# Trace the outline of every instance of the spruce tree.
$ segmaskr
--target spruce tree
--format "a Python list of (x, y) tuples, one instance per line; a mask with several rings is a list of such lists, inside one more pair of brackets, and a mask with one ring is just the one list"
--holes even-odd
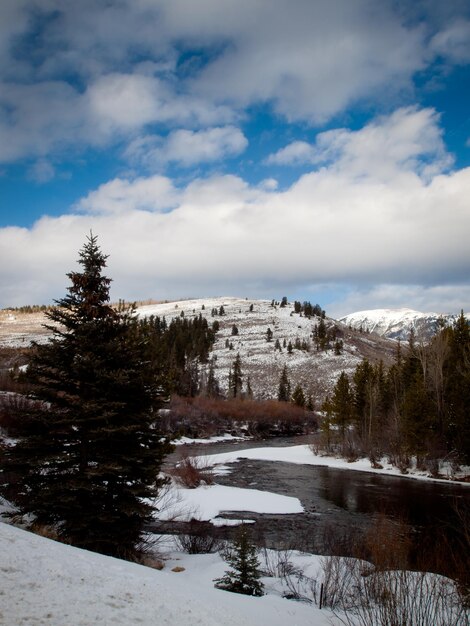
[(331, 401), (331, 406), (335, 424), (338, 426), (343, 443), (345, 440), (347, 429), (351, 423), (352, 419), (352, 415), (353, 397), (348, 376), (344, 371), (342, 371), (335, 385)]
[(214, 581), (217, 588), (242, 594), (254, 596), (263, 596), (263, 585), (260, 579), (259, 563), (256, 553), (256, 548), (250, 543), (247, 531), (243, 524), (240, 529), (232, 550), (228, 550), (224, 556), (225, 559), (233, 569), (226, 571), (223, 577)]
[(243, 383), (243, 378), (241, 366), (241, 360), (239, 352), (236, 358), (233, 362), (232, 367), (229, 378), (229, 394), (231, 398), (239, 397), (241, 395)]
[(292, 402), (296, 405), (300, 407), (305, 407), (306, 402), (305, 397), (305, 395), (301, 385), (297, 384), (292, 394)]
[(163, 481), (158, 477), (163, 458), (169, 447), (158, 428), (155, 411), (159, 403), (159, 384), (144, 367), (138, 329), (132, 311), (116, 310), (109, 304), (110, 279), (102, 274), (107, 258), (100, 250), (95, 236), (90, 235), (79, 254), (80, 270), (66, 274), (71, 282), (67, 293), (47, 315), (52, 338), (46, 345), (37, 345), (27, 373), (34, 386), (35, 404), (22, 415), (22, 430), (15, 445), (9, 448), (5, 464), (18, 478), (15, 502), (21, 513), (32, 515), (36, 523), (54, 526), (59, 536), (77, 546), (111, 555), (129, 558), (135, 557), (142, 540), (145, 524), (151, 520), (153, 509), (151, 502), (157, 495)]
[(285, 365), (280, 377), (278, 391), (278, 401), (283, 401), (287, 402), (290, 400), (291, 392), (291, 386), (288, 377), (287, 371), (287, 367)]

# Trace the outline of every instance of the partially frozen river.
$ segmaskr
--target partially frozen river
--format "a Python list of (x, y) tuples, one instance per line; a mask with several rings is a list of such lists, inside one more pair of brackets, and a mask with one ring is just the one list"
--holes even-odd
[[(330, 553), (333, 547), (344, 553), (348, 551), (348, 543), (352, 534), (364, 532), (376, 514), (381, 513), (410, 525), (417, 551), (433, 549), (438, 532), (443, 531), (452, 539), (456, 519), (455, 506), (470, 501), (470, 486), (422, 480), (350, 470), (263, 460), (242, 459), (229, 465), (230, 473), (216, 477), (216, 482), (224, 485), (257, 489), (295, 497), (300, 500), (305, 510), (304, 514), (272, 515), (245, 513), (232, 515), (238, 519), (244, 517), (257, 520), (253, 530), (257, 540), (273, 547), (285, 546), (320, 553)], [(213, 454), (256, 447), (296, 445), (304, 442), (296, 438), (234, 444), (216, 444), (188, 447), (188, 453), (192, 455)]]

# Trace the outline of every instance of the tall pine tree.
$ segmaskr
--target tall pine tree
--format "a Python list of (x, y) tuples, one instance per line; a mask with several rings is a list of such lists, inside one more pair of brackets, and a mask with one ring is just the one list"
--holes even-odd
[(16, 503), (23, 514), (31, 514), (37, 523), (54, 526), (61, 537), (79, 547), (126, 558), (134, 558), (143, 537), (144, 526), (151, 518), (153, 508), (151, 501), (157, 496), (162, 480), (158, 477), (163, 458), (169, 447), (159, 431), (155, 411), (158, 406), (159, 386), (142, 362), (142, 347), (132, 311), (116, 310), (109, 305), (110, 279), (101, 274), (107, 259), (98, 246), (96, 237), (91, 234), (79, 254), (80, 271), (71, 272), (67, 275), (71, 282), (67, 293), (47, 315), (50, 321), (51, 340), (46, 345), (37, 345), (29, 369), (29, 377), (34, 386), (35, 403), (22, 417), (22, 431), (15, 445), (9, 448), (5, 461), (7, 469), (17, 477)]

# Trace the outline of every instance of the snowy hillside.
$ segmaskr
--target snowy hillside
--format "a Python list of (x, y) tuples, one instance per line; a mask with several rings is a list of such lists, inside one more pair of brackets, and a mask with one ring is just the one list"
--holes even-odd
[(441, 323), (451, 323), (455, 320), (456, 316), (450, 315), (442, 315), (435, 313), (423, 313), (409, 309), (403, 308), (401, 309), (382, 309), (359, 311), (340, 318), (341, 322), (357, 330), (362, 330), (366, 332), (372, 332), (384, 337), (397, 340), (406, 341), (409, 339), (410, 331), (413, 329), (417, 338), (427, 340), (435, 334)]
[(245, 596), (215, 589), (212, 581), (223, 574), (227, 567), (218, 554), (194, 555), (172, 554), (161, 571), (93, 553), (52, 541), (0, 522), (0, 548), (2, 555), (0, 574), (1, 601), (0, 606), (0, 623), (9, 626), (44, 624), (51, 626), (89, 626), (93, 624), (108, 626), (139, 624), (146, 626), (190, 626), (198, 624), (202, 626), (248, 626), (296, 624), (300, 626), (329, 626), (328, 612), (307, 604), (285, 599), (272, 593), (259, 598)]
[[(308, 394), (319, 401), (332, 387), (342, 370), (350, 374), (365, 355), (373, 361), (382, 358), (386, 361), (395, 352), (392, 345), (385, 343), (378, 343), (337, 323), (329, 318), (324, 319), (327, 327), (337, 326), (338, 337), (342, 340), (345, 349), (337, 356), (332, 349), (317, 352), (311, 335), (321, 319), (316, 316), (308, 318), (294, 312), (294, 303), (289, 303), (284, 307), (271, 305), (271, 300), (251, 300), (232, 297), (189, 300), (139, 307), (138, 314), (142, 316), (158, 315), (165, 316), (168, 322), (172, 317), (184, 316), (190, 318), (200, 314), (207, 318), (210, 324), (216, 319), (221, 326), (217, 335), (213, 353), (216, 358), (216, 375), (223, 389), (227, 389), (229, 370), (239, 352), (245, 383), (248, 376), (255, 397), (263, 398), (276, 397), (279, 380), (284, 364), (288, 369), (289, 379), (293, 385), (300, 383)], [(294, 349), (290, 355), (284, 344), (295, 343), (297, 339), (309, 345), (309, 351)], [(212, 316), (212, 309), (224, 309), (225, 315)], [(268, 327), (273, 332), (272, 341), (266, 340)], [(282, 351), (276, 350), (275, 343), (278, 338)], [(237, 327), (238, 335), (232, 335), (233, 324)], [(231, 347), (226, 347), (227, 340)]]
[[(314, 401), (321, 402), (326, 393), (330, 392), (341, 371), (351, 374), (359, 362), (365, 357), (373, 362), (381, 359), (387, 364), (394, 356), (395, 348), (392, 341), (366, 335), (327, 317), (324, 321), (327, 328), (336, 330), (337, 339), (343, 343), (342, 354), (336, 354), (333, 348), (322, 351), (316, 351), (312, 335), (321, 320), (316, 315), (309, 318), (294, 312), (294, 303), (289, 303), (284, 307), (277, 305), (271, 307), (271, 301), (226, 297), (217, 297), (147, 305), (137, 308), (140, 316), (165, 316), (166, 320), (183, 315), (188, 318), (201, 315), (207, 318), (210, 326), (216, 319), (220, 325), (213, 351), (216, 374), (223, 389), (227, 390), (229, 370), (239, 352), (241, 360), (243, 377), (245, 386), (248, 376), (255, 397), (262, 399), (276, 397), (280, 375), (284, 366), (288, 367), (288, 374), (292, 387), (300, 383), (307, 395), (311, 395)], [(19, 348), (28, 346), (32, 340), (42, 342), (47, 340), (47, 332), (42, 325), (47, 321), (43, 313), (27, 314), (5, 311), (0, 313), (0, 346)], [(295, 349), (296, 341), (308, 346), (309, 350)], [(213, 309), (219, 313), (221, 306), (224, 310), (224, 315), (213, 315)], [(295, 347), (289, 355), (287, 347), (290, 341)], [(272, 332), (272, 340), (267, 342), (268, 327)], [(231, 335), (234, 324), (238, 331), (238, 335)], [(275, 348), (278, 339), (281, 350)]]

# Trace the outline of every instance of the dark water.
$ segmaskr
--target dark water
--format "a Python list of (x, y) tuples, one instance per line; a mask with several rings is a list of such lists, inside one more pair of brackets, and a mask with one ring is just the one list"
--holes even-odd
[[(470, 486), (428, 481), (349, 470), (244, 459), (230, 465), (231, 474), (215, 477), (219, 484), (264, 490), (299, 498), (306, 513), (293, 515), (257, 515), (250, 512), (232, 514), (236, 518), (244, 517), (257, 520), (254, 529), (255, 538), (271, 547), (287, 547), (327, 554), (334, 550), (340, 553), (350, 553), (352, 540), (366, 532), (379, 514), (400, 522), (402, 528), (407, 528), (412, 539), (414, 556), (418, 556), (426, 551), (432, 551), (443, 535), (454, 546), (458, 541), (462, 526), (455, 510), (470, 506)], [(203, 448), (190, 446), (189, 454), (213, 453), (276, 444), (291, 445), (303, 443), (297, 438), (291, 440), (256, 442), (237, 444), (214, 444)]]

